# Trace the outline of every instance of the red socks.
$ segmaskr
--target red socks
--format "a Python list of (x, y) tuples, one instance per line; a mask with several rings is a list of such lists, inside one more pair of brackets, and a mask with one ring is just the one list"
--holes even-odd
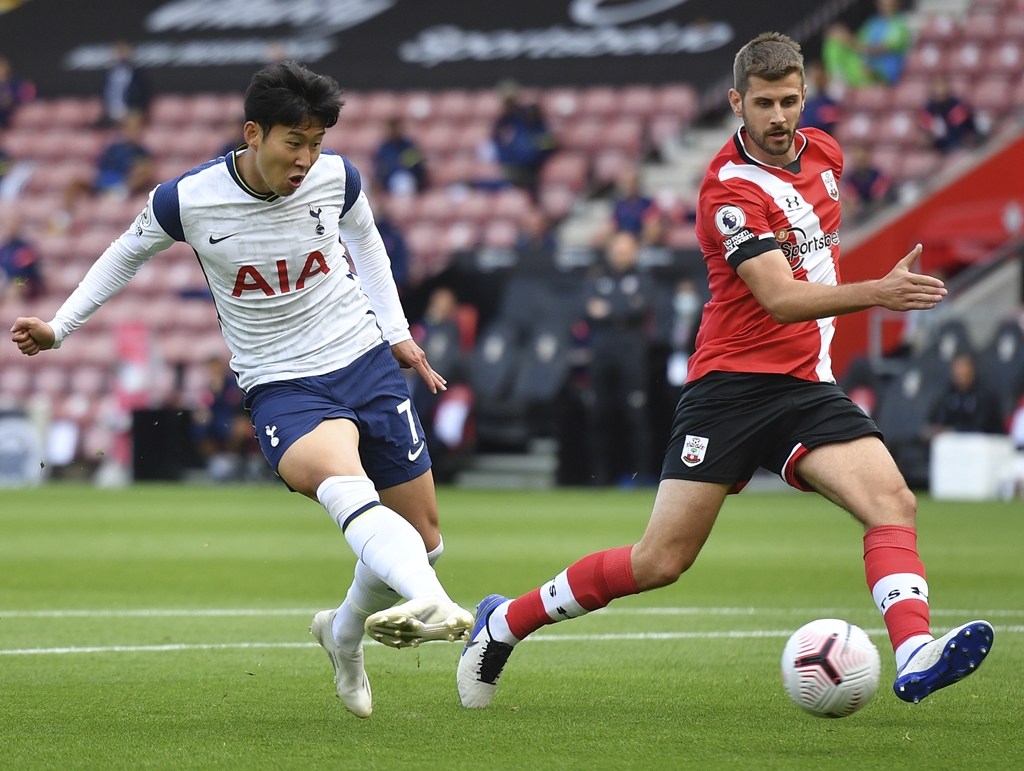
[(630, 562), (632, 546), (625, 546), (591, 554), (575, 563), (546, 584), (516, 599), (509, 605), (506, 616), (509, 629), (514, 636), (521, 640), (544, 625), (579, 616), (606, 606), (615, 598), (638, 593)]
[(867, 582), (877, 606), (882, 613), (894, 650), (911, 637), (930, 636), (929, 623), (928, 589), (924, 567), (918, 556), (916, 545), (916, 530), (910, 527), (896, 526), (878, 526), (867, 531), (864, 537), (864, 557)]

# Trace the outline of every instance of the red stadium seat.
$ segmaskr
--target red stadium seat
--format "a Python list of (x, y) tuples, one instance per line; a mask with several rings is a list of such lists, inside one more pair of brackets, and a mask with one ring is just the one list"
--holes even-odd
[(872, 148), (872, 162), (878, 169), (891, 178), (898, 178), (905, 152), (902, 148), (891, 146), (883, 145)]
[(604, 143), (608, 124), (598, 119), (586, 118), (567, 126), (559, 135), (559, 145), (568, 150), (575, 150), (590, 153), (596, 152)]
[(985, 62), (983, 44), (975, 41), (969, 41), (962, 44), (954, 46), (950, 49), (951, 64), (956, 73), (963, 76), (973, 76), (982, 70)]
[(635, 155), (625, 153), (618, 149), (604, 150), (595, 157), (593, 168), (593, 174), (594, 182), (598, 185), (605, 185), (614, 183), (628, 167), (635, 165)]
[(654, 87), (646, 85), (625, 86), (621, 91), (618, 108), (620, 114), (638, 117), (647, 120), (656, 110), (656, 99)]
[(435, 102), (437, 117), (456, 122), (464, 121), (474, 117), (474, 105), (473, 100), (469, 92), (465, 90), (446, 90), (437, 95)]
[(576, 89), (568, 88), (557, 88), (546, 90), (541, 99), (541, 108), (546, 118), (553, 121), (571, 119), (581, 114), (581, 94)]
[(518, 222), (522, 221), (533, 209), (532, 201), (526, 192), (517, 188), (508, 188), (497, 192), (494, 196), (493, 207), (491, 215), (496, 218), (506, 219)]
[(99, 98), (82, 99), (78, 98), (65, 98), (55, 100), (51, 117), (51, 123), (56, 126), (61, 126), (71, 128), (78, 128), (94, 124), (102, 117), (102, 104)]
[(623, 117), (608, 125), (597, 148), (614, 149), (619, 150), (627, 154), (635, 156), (639, 154), (642, 148), (643, 140), (643, 124), (640, 119), (633, 117)]
[(687, 84), (679, 85), (666, 85), (656, 88), (656, 106), (654, 112), (661, 114), (669, 114), (674, 115), (684, 122), (688, 122), (696, 115), (697, 105), (697, 95), (695, 89)]
[(444, 251), (451, 253), (469, 251), (476, 248), (480, 239), (479, 228), (476, 223), (460, 219), (449, 226), (444, 235)]
[(667, 232), (665, 238), (665, 245), (673, 249), (699, 249), (699, 243), (693, 225), (683, 225), (670, 228)]
[(649, 135), (651, 143), (656, 146), (660, 145), (680, 131), (685, 122), (685, 120), (679, 116), (672, 114), (666, 114), (664, 115), (656, 115), (651, 119), (649, 127)]
[(72, 393), (88, 396), (96, 396), (102, 393), (107, 383), (108, 373), (106, 369), (92, 364), (86, 364), (72, 369), (70, 377), (70, 389)]
[(916, 77), (911, 78), (905, 77), (892, 89), (892, 105), (895, 109), (906, 110), (918, 110), (924, 107), (928, 99), (931, 86), (928, 78)]
[(460, 135), (455, 124), (447, 120), (438, 120), (425, 125), (418, 129), (415, 133), (415, 138), (422, 151), (429, 155), (447, 155), (452, 153), (460, 147)]
[(915, 117), (912, 113), (902, 111), (893, 113), (885, 118), (880, 125), (881, 129), (877, 138), (879, 142), (887, 144), (908, 146), (917, 144), (920, 135), (918, 126)]
[(908, 57), (903, 77), (927, 77), (940, 73), (946, 72), (950, 66), (949, 58), (946, 54), (944, 45), (934, 42), (929, 42), (915, 46)]
[(1001, 18), (994, 13), (986, 12), (969, 14), (962, 27), (962, 35), (964, 39), (971, 40), (983, 45), (987, 45), (1001, 36), (1000, 24)]
[(48, 129), (53, 123), (56, 107), (53, 101), (40, 99), (20, 106), (14, 113), (11, 126), (16, 130), (22, 129), (36, 131)]
[(31, 391), (32, 371), (28, 365), (7, 361), (0, 370), (0, 396), (22, 398), (27, 396)]
[(915, 150), (907, 153), (904, 158), (900, 171), (900, 179), (926, 180), (938, 172), (942, 164), (942, 159), (935, 151)]
[(1024, 41), (1024, 7), (1022, 7), (1015, 13), (1006, 15), (1002, 18), (1000, 26), (1002, 35), (1004, 39), (1016, 41)]
[(559, 152), (550, 158), (541, 171), (541, 180), (544, 185), (561, 184), (578, 192), (582, 190), (587, 181), (588, 163), (586, 156), (581, 153), (565, 152)]
[(470, 117), (479, 120), (484, 120), (493, 123), (501, 113), (502, 107), (502, 102), (500, 97), (494, 90), (482, 90), (484, 91), (471, 92), (471, 106)]
[(882, 85), (875, 85), (862, 88), (848, 90), (843, 106), (847, 109), (853, 111), (882, 112), (888, 109), (893, 102), (893, 89)]
[(58, 396), (66, 392), (68, 387), (68, 371), (62, 364), (49, 364), (43, 366), (36, 371), (33, 380), (32, 389), (33, 393), (53, 397)]
[(605, 118), (613, 115), (620, 111), (621, 95), (617, 89), (609, 87), (596, 86), (584, 89), (580, 96), (580, 112), (584, 115)]
[(960, 25), (954, 18), (948, 15), (943, 14), (934, 16), (928, 19), (920, 31), (918, 37), (919, 41), (929, 43), (939, 42), (943, 43), (959, 39)]
[(434, 107), (434, 96), (428, 91), (415, 91), (403, 96), (399, 116), (411, 123), (429, 120), (436, 117), (436, 111)]
[(229, 112), (230, 105), (226, 98), (217, 94), (201, 94), (193, 97), (191, 122), (203, 124), (207, 126), (218, 126), (236, 118)]
[(487, 224), (484, 230), (482, 240), (483, 246), (491, 248), (510, 248), (514, 246), (518, 238), (518, 230), (515, 224), (507, 220), (495, 220)]
[(24, 189), (26, 193), (37, 194), (62, 194), (70, 183), (79, 180), (90, 182), (95, 177), (96, 171), (95, 164), (85, 160), (68, 160), (61, 162), (52, 162), (37, 165)]
[(149, 120), (151, 124), (185, 125), (191, 121), (193, 104), (189, 98), (175, 95), (162, 95), (155, 98), (152, 102), (149, 113)]
[(1016, 41), (1006, 41), (986, 53), (984, 69), (991, 74), (1004, 73), (1011, 76), (1017, 76), (1024, 72), (1024, 43)]
[(567, 185), (556, 182), (542, 186), (539, 195), (540, 205), (545, 214), (553, 221), (557, 222), (566, 217), (571, 211), (576, 198), (576, 192)]
[(477, 153), (482, 144), (490, 142), (493, 134), (493, 122), (477, 119), (465, 124), (459, 129), (456, 143), (458, 148), (466, 152)]
[(837, 128), (836, 137), (841, 146), (846, 147), (852, 144), (869, 141), (877, 134), (879, 127), (879, 120), (867, 113), (854, 113), (841, 122)]
[(970, 96), (970, 103), (975, 110), (985, 112), (992, 117), (1002, 116), (1011, 110), (1012, 84), (1008, 78), (995, 75), (983, 79), (975, 86)]
[[(418, 216), (418, 199), (413, 196), (387, 196), (385, 206), (392, 220), (402, 228)], [(371, 199), (372, 205), (376, 199)]]
[(366, 94), (367, 101), (365, 113), (367, 119), (382, 123), (393, 117), (399, 117), (402, 106), (402, 101), (396, 93), (387, 91), (377, 91)]
[(421, 195), (418, 210), (418, 216), (424, 220), (436, 223), (449, 223), (459, 214), (452, 198), (446, 190), (440, 189), (432, 189)]

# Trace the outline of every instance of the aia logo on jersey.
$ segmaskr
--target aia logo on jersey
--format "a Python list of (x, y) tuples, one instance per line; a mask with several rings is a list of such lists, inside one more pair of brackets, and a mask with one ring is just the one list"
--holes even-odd
[(821, 177), (825, 186), (828, 195), (835, 201), (839, 201), (839, 190), (833, 171), (830, 169), (821, 173)]
[(686, 435), (683, 444), (681, 455), (681, 459), (684, 464), (689, 467), (695, 467), (704, 461), (709, 442), (709, 438), (692, 435)]
[(276, 276), (269, 278), (263, 276), (255, 265), (244, 265), (238, 271), (232, 293), (233, 297), (240, 297), (245, 291), (261, 291), (267, 298), (277, 294), (271, 284), (275, 277), (279, 292), (283, 294), (304, 289), (307, 281), (318, 274), (326, 274), (330, 272), (325, 256), (319, 251), (314, 251), (307, 258), (294, 285), (290, 281), (287, 261), (282, 259), (276, 262)]

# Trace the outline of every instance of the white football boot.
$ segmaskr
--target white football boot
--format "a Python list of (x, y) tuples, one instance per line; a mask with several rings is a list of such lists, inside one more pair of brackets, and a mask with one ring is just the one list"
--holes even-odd
[(512, 645), (491, 638), (488, 622), (494, 610), (502, 604), (509, 602), (508, 598), (497, 594), (486, 596), (479, 604), (472, 633), (462, 652), (457, 671), (457, 684), (462, 705), (467, 708), (484, 708), (489, 706), (496, 692), (502, 671), (513, 649)]
[(391, 647), (418, 647), (421, 643), (429, 641), (445, 641), (454, 642), (467, 639), (469, 631), (473, 624), (473, 615), (450, 600), (439, 596), (417, 598), (370, 615), (365, 622), (365, 631), (371, 638)]
[(337, 610), (323, 610), (316, 614), (310, 627), (310, 631), (329, 656), (335, 671), (335, 679), (337, 694), (348, 710), (358, 717), (363, 718), (369, 717), (372, 711), (372, 695), (370, 685), (365, 672), (362, 644), (355, 653), (347, 653), (335, 642), (332, 629)]
[(901, 699), (915, 704), (935, 691), (955, 683), (974, 672), (981, 664), (990, 651), (994, 637), (993, 627), (986, 621), (978, 620), (957, 627), (944, 636), (921, 645), (897, 673), (893, 688), (896, 695)]

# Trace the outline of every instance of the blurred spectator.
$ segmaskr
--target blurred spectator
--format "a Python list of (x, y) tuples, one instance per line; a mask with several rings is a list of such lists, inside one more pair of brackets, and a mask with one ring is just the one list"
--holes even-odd
[(626, 474), (618, 481), (624, 486), (653, 483), (648, 415), (647, 323), (654, 304), (655, 287), (651, 277), (637, 270), (639, 242), (633, 233), (623, 231), (612, 236), (607, 245), (605, 264), (597, 269), (587, 283), (586, 317), (591, 333), (592, 360), (590, 371), (594, 398), (591, 416), (592, 473), (595, 485), (604, 486), (611, 483), (618, 448), (616, 424), (621, 417), (626, 437)]
[(520, 251), (539, 251), (543, 250), (554, 251), (557, 243), (550, 219), (543, 210), (534, 207), (524, 218), (521, 224), (515, 248)]
[(854, 146), (851, 152), (851, 162), (849, 168), (844, 171), (841, 180), (843, 188), (844, 218), (849, 217), (853, 223), (861, 222), (892, 201), (893, 195), (891, 179), (873, 164), (870, 148), (862, 143)]
[(122, 41), (115, 44), (113, 51), (116, 60), (107, 71), (102, 92), (103, 113), (100, 119), (100, 125), (107, 126), (118, 125), (132, 112), (137, 112), (145, 116), (148, 112), (150, 100), (150, 89), (145, 78), (134, 65), (132, 47), (126, 42)]
[(653, 199), (640, 193), (640, 179), (638, 170), (634, 167), (627, 167), (617, 179), (611, 220), (594, 236), (594, 246), (603, 247), (614, 233), (625, 232), (632, 233), (642, 244), (653, 244), (661, 242), (664, 226), (662, 220), (662, 213)]
[(528, 191), (536, 199), (540, 171), (550, 155), (555, 151), (557, 144), (555, 137), (548, 128), (538, 104), (520, 105), (518, 99), (518, 90), (514, 84), (506, 83), (501, 86), (504, 108), (493, 129), (493, 136), (498, 160), (501, 164), (506, 181)]
[(392, 219), (384, 196), (377, 196), (372, 208), (377, 229), (382, 239), (391, 263), (391, 269), (394, 280), (400, 292), (404, 290), (408, 276), (409, 258), (409, 252), (402, 232)]
[(20, 218), (14, 210), (0, 213), (0, 291), (0, 299), (35, 299), (45, 294), (45, 289), (39, 268), (39, 257), (35, 248), (23, 237)]
[(919, 124), (933, 147), (941, 152), (950, 152), (960, 147), (972, 147), (980, 141), (980, 135), (976, 126), (972, 109), (953, 94), (949, 78), (945, 75), (938, 75), (932, 80), (930, 97), (925, 107), (919, 114)]
[(954, 357), (950, 364), (950, 382), (945, 392), (933, 408), (929, 417), (929, 431), (932, 435), (946, 431), (975, 432), (1000, 434), (1005, 433), (1004, 418), (999, 398), (996, 393), (978, 381), (973, 356), (963, 353)]
[(259, 452), (254, 435), (254, 430), (248, 414), (243, 405), (244, 395), (226, 361), (220, 357), (211, 357), (204, 363), (208, 380), (206, 387), (200, 396), (201, 404), (193, 412), (193, 438), (200, 456), (212, 477), (219, 482), (239, 477), (248, 456)]
[(58, 231), (66, 230), (69, 225), (77, 202), (86, 195), (104, 194), (122, 197), (128, 197), (149, 191), (155, 184), (155, 168), (152, 156), (141, 143), (144, 126), (144, 118), (141, 113), (132, 112), (122, 121), (121, 137), (109, 145), (97, 162), (97, 173), (92, 180), (79, 179), (71, 182), (65, 191), (63, 209), (51, 222), (51, 226)]
[(9, 61), (6, 57), (0, 56), (0, 129), (9, 127), (17, 107), (34, 99), (36, 92), (35, 86), (30, 81), (15, 78)]
[(386, 139), (377, 151), (375, 162), (375, 180), (381, 190), (392, 194), (411, 195), (424, 190), (428, 187), (428, 178), (425, 160), (422, 152), (404, 133), (401, 120), (393, 117), (388, 123)]
[(812, 127), (820, 129), (831, 135), (835, 134), (836, 128), (842, 114), (841, 108), (830, 92), (830, 84), (828, 75), (822, 63), (814, 60), (806, 68), (806, 78), (809, 84), (807, 98), (800, 122), (800, 128)]
[(11, 167), (12, 162), (4, 147), (3, 141), (4, 139), (5, 127), (0, 124), (0, 180), (2, 180)]
[(673, 301), (673, 317), (671, 335), (672, 354), (668, 357), (666, 379), (671, 386), (680, 387), (684, 386), (688, 368), (688, 359), (695, 349), (695, 342), (703, 307), (702, 299), (696, 284), (691, 279), (684, 279), (676, 285)]
[(855, 36), (844, 24), (833, 24), (826, 32), (822, 53), (824, 64), (830, 78), (850, 87), (857, 88), (876, 83), (893, 84), (898, 80), (903, 70), (911, 44), (911, 33), (905, 17), (899, 11), (900, 7), (899, 0), (876, 0), (877, 12), (863, 23)]

